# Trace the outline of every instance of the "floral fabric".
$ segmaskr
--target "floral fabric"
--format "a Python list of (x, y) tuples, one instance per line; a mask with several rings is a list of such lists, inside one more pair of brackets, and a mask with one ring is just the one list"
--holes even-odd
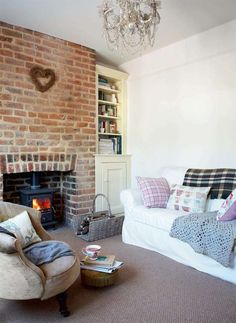
[(25, 211), (5, 221), (0, 223), (0, 226), (4, 228), (12, 233), (20, 240), (22, 248), (23, 248), (33, 243), (41, 241), (40, 237), (37, 234), (32, 224), (28, 214), (27, 211)]
[(234, 189), (223, 203), (218, 211), (217, 215), (217, 219), (223, 221), (227, 221), (236, 219), (236, 189)]

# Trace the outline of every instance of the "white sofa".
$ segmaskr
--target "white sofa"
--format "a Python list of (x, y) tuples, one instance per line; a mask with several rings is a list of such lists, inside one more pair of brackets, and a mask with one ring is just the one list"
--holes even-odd
[[(121, 192), (121, 201), (124, 206), (125, 216), (122, 232), (122, 239), (124, 243), (134, 245), (158, 252), (163, 255), (167, 256), (181, 263), (201, 271), (230, 282), (236, 284), (236, 254), (234, 250), (231, 267), (226, 268), (214, 260), (204, 255), (196, 253), (188, 244), (169, 236), (170, 229), (175, 218), (186, 214), (186, 212), (167, 209), (155, 208), (148, 208), (144, 207), (139, 191), (136, 189), (128, 189)], [(159, 175), (164, 177), (168, 180), (169, 184), (182, 184), (186, 170), (186, 168), (165, 168)], [(209, 211), (216, 211), (224, 201), (219, 199), (215, 199), (213, 200), (208, 200), (206, 210)]]

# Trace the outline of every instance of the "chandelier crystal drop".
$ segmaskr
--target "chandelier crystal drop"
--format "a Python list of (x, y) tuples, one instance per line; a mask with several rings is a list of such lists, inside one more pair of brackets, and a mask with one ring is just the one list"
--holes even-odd
[(149, 46), (153, 46), (155, 42), (155, 37), (158, 25), (160, 22), (160, 16), (158, 11), (161, 5), (161, 1), (151, 0), (104, 0), (100, 10), (100, 14), (103, 19), (103, 23), (104, 35), (109, 48), (113, 50), (116, 50), (122, 54), (129, 53), (133, 54)]

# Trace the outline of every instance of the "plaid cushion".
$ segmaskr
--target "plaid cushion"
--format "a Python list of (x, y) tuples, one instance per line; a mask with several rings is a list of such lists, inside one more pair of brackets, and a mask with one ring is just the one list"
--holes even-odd
[(202, 187), (207, 187), (211, 186), (211, 190), (209, 196), (211, 199), (220, 198), (226, 199), (236, 186), (236, 169), (224, 168), (217, 169), (188, 169), (185, 175), (183, 185), (187, 186)]
[(138, 187), (140, 190), (141, 194), (144, 204), (145, 207), (152, 208), (158, 207), (163, 208), (165, 208), (167, 204), (169, 198), (170, 192), (169, 184), (165, 178), (156, 178), (140, 177), (136, 177), (137, 181)]

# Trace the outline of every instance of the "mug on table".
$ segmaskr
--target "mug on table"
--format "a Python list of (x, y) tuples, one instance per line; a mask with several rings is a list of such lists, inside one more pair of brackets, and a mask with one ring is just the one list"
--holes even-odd
[(86, 246), (86, 247), (82, 249), (83, 254), (89, 257), (90, 259), (95, 260), (96, 260), (100, 252), (101, 248), (101, 246), (99, 245), (90, 245)]

